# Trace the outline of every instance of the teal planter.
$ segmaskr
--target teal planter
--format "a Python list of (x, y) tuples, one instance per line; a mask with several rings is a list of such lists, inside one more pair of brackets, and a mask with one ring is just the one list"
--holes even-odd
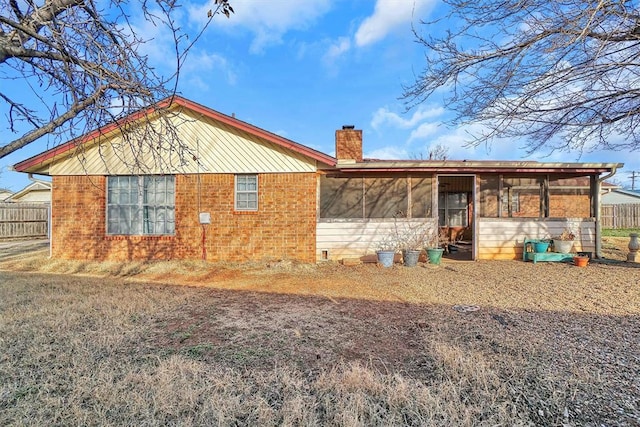
[(395, 251), (378, 251), (377, 253), (377, 257), (378, 261), (382, 266), (386, 268), (391, 267), (393, 266), (395, 254)]
[(538, 253), (542, 253), (547, 252), (550, 245), (550, 243), (548, 242), (536, 242), (533, 244), (534, 248), (534, 252)]
[(443, 248), (427, 248), (426, 250), (429, 260), (429, 264), (439, 265), (441, 261), (444, 250)]

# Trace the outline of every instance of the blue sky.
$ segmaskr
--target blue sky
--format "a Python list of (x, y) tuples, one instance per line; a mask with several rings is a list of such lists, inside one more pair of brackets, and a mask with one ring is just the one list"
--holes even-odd
[[(231, 0), (236, 13), (229, 19), (218, 15), (189, 56), (182, 72), (179, 91), (183, 96), (226, 114), (235, 114), (237, 118), (329, 154), (334, 154), (334, 132), (347, 123), (363, 130), (365, 156), (382, 159), (427, 157), (431, 146), (446, 144), (450, 160), (474, 159), (604, 162), (624, 162), (626, 167), (613, 178), (626, 185), (630, 185), (630, 171), (640, 171), (640, 156), (638, 152), (550, 153), (542, 152), (526, 158), (520, 141), (498, 141), (488, 146), (466, 147), (470, 132), (478, 129), (473, 126), (450, 128), (445, 123), (451, 116), (436, 98), (407, 112), (401, 97), (403, 84), (408, 85), (422, 69), (425, 50), (413, 40), (412, 24), (419, 26), (419, 21), (430, 18), (440, 5), (437, 0), (277, 0)], [(43, 139), (0, 160), (0, 186), (16, 191), (29, 183), (26, 175), (9, 171), (7, 167), (46, 149), (47, 145)], [(139, 31), (154, 41), (147, 46), (149, 56), (159, 71), (170, 74), (171, 68), (167, 56), (166, 36), (150, 25), (140, 21)], [(192, 3), (182, 8), (180, 23), (193, 32), (204, 23), (211, 3)], [(0, 136), (3, 143), (13, 137), (2, 127)]]

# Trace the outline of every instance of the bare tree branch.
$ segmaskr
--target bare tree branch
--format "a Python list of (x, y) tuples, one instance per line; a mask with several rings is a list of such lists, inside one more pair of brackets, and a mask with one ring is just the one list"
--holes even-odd
[[(5, 83), (0, 88), (0, 112), (5, 116), (6, 128), (17, 136), (11, 141), (0, 141), (0, 159), (48, 134), (50, 146), (74, 138), (169, 97), (176, 93), (180, 68), (195, 42), (217, 13), (229, 17), (233, 10), (227, 0), (213, 0), (213, 9), (209, 11), (206, 25), (184, 46), (187, 35), (181, 30), (174, 17), (175, 12), (180, 6), (173, 0), (140, 0), (132, 9), (142, 11), (145, 20), (168, 31), (175, 47), (176, 69), (167, 77), (158, 75), (141, 49), (146, 42), (138, 35), (127, 11), (128, 4), (117, 0), (110, 0), (97, 4), (92, 0), (45, 0), (21, 2), (14, 0), (0, 0), (0, 79), (22, 86), (31, 93), (25, 93), (19, 97), (11, 96)], [(129, 128), (120, 129), (131, 147), (143, 148), (158, 147), (157, 141), (162, 140), (180, 152), (180, 143), (175, 132), (165, 129), (173, 122), (168, 118), (162, 128), (163, 135), (143, 135), (147, 142), (135, 140), (143, 136)]]
[[(437, 90), (446, 89), (445, 104), (456, 113), (453, 124), (481, 123), (486, 132), (475, 139), (474, 143), (488, 142), (495, 138), (524, 138), (530, 152), (542, 149), (553, 150), (594, 150), (600, 148), (616, 150), (640, 150), (640, 13), (637, 2), (630, 0), (568, 0), (561, 2), (549, 2), (545, 0), (446, 0), (447, 14), (441, 19), (423, 23), (427, 37), (414, 30), (417, 39), (427, 50), (425, 68), (412, 85), (405, 87), (403, 96), (409, 108), (433, 98)], [(435, 32), (442, 27), (449, 28), (439, 37)]]

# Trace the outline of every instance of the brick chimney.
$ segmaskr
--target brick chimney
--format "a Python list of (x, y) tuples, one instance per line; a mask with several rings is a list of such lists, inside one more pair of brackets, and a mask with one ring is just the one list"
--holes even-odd
[(339, 163), (350, 163), (361, 162), (363, 159), (362, 142), (362, 130), (355, 130), (353, 125), (344, 125), (341, 130), (336, 130), (335, 136), (336, 148), (336, 157)]

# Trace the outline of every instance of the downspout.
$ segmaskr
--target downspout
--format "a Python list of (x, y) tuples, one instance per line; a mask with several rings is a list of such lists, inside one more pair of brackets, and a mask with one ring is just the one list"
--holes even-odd
[[(52, 246), (51, 233), (52, 215), (52, 211), (51, 202), (50, 202), (48, 207), (48, 211), (47, 216), (48, 216), (47, 227), (47, 237), (49, 241), (49, 255), (48, 259), (52, 257)], [(38, 179), (33, 177), (33, 173), (28, 173), (28, 179), (36, 183), (41, 183), (50, 186), (51, 191), (51, 195), (52, 196), (53, 187), (51, 181), (47, 181)], [(51, 197), (51, 201), (54, 198)]]
[(614, 165), (610, 173), (602, 177), (598, 177), (596, 180), (596, 186), (595, 190), (593, 194), (594, 199), (596, 219), (595, 230), (595, 254), (596, 258), (602, 258), (602, 240), (601, 217), (601, 204), (600, 200), (601, 188), (601, 183), (608, 179), (616, 174), (617, 169)]
[(52, 182), (39, 179), (33, 177), (33, 173), (28, 173), (28, 179), (32, 181), (32, 182), (41, 183), (48, 185), (52, 184)]

